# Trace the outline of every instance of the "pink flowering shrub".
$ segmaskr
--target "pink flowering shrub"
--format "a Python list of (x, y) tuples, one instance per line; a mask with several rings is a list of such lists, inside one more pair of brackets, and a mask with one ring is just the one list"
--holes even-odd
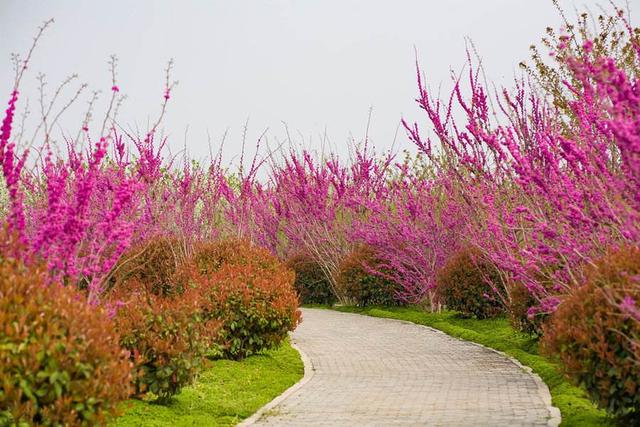
[[(464, 99), (459, 81), (448, 106), (433, 100), (420, 81), (420, 105), (427, 113), (445, 153), (450, 159), (438, 162), (440, 169), (451, 170), (456, 182), (452, 187), (452, 197), (462, 203), (467, 213), (465, 234), (505, 273), (510, 281), (522, 283), (540, 303), (531, 312), (552, 312), (561, 300), (557, 297), (581, 283), (581, 266), (600, 256), (604, 248), (623, 242), (637, 242), (640, 230), (640, 207), (638, 193), (639, 150), (638, 137), (638, 84), (617, 68), (613, 60), (606, 58), (590, 59), (590, 45), (586, 43), (581, 57), (568, 58), (568, 64), (581, 86), (568, 86), (575, 95), (570, 104), (576, 118), (576, 127), (571, 138), (565, 136), (552, 111), (539, 97), (519, 86), (515, 96), (505, 91), (498, 101), (507, 118), (507, 124), (492, 124), (487, 94), (474, 72), (469, 72), (470, 99)], [(435, 160), (430, 140), (423, 137), (416, 126), (407, 126), (411, 138), (424, 153)], [(454, 122), (450, 113), (454, 101), (466, 113), (466, 123), (463, 127)], [(503, 300), (509, 301), (509, 288), (497, 292)]]
[(260, 209), (261, 213), (268, 212), (272, 214), (255, 216), (273, 243), (270, 247), (275, 249), (285, 257), (290, 256), (302, 251), (321, 267), (335, 297), (344, 303), (345, 297), (338, 289), (337, 277), (341, 260), (350, 253), (356, 242), (353, 232), (357, 220), (367, 215), (366, 202), (385, 191), (385, 181), (392, 158), (376, 159), (375, 154), (365, 146), (363, 150), (357, 150), (353, 162), (345, 166), (334, 156), (324, 161), (315, 159), (308, 151), (298, 155), (292, 152), (279, 167), (271, 169), (271, 191), (262, 193), (261, 197), (270, 197), (269, 209)]
[(458, 249), (460, 244), (463, 218), (459, 211), (460, 207), (447, 195), (446, 180), (439, 176), (422, 176), (419, 169), (410, 169), (406, 164), (397, 165), (397, 176), (390, 180), (387, 186), (373, 198), (364, 201), (363, 205), (368, 213), (356, 221), (353, 234), (356, 239), (364, 242), (374, 250), (379, 261), (373, 269), (375, 273), (401, 286), (395, 297), (401, 302), (418, 303), (426, 300), (432, 307), (436, 306), (434, 289), (436, 274), (452, 253)]
[(99, 298), (105, 279), (118, 259), (131, 243), (139, 217), (135, 212), (140, 204), (140, 194), (144, 185), (134, 177), (128, 177), (125, 168), (105, 164), (107, 142), (102, 138), (86, 156), (70, 147), (67, 161), (61, 160), (54, 161), (50, 152), (46, 157), (40, 175), (32, 178), (28, 185), (31, 190), (31, 203), (24, 205), (25, 227), (18, 230), (28, 244), (29, 256), (43, 259), (47, 264), (52, 280), (63, 280), (68, 283), (78, 283), (82, 287), (86, 286), (92, 299)]
[[(93, 142), (84, 123), (82, 130), (90, 144), (85, 150), (77, 148), (75, 141), (67, 141), (67, 156), (54, 156), (46, 134), (44, 144), (39, 150), (45, 156), (29, 173), (23, 169), (29, 153), (16, 154), (16, 145), (10, 142), (20, 81), (31, 56), (33, 47), (24, 61), (16, 60), (17, 76), (11, 98), (3, 120), (0, 136), (0, 159), (10, 204), (7, 217), (7, 225), (10, 232), (17, 234), (24, 247), (22, 259), (46, 263), (50, 282), (62, 281), (87, 289), (90, 301), (98, 301), (119, 258), (130, 245), (161, 226), (154, 215), (157, 210), (156, 188), (162, 177), (162, 159), (160, 152), (162, 145), (154, 147), (153, 138), (158, 122), (142, 141), (133, 138), (133, 144), (138, 152), (134, 159), (116, 130), (106, 132)], [(163, 107), (164, 111), (171, 86), (167, 81)], [(119, 89), (114, 82), (112, 104)], [(47, 23), (41, 30), (34, 45), (46, 27)]]

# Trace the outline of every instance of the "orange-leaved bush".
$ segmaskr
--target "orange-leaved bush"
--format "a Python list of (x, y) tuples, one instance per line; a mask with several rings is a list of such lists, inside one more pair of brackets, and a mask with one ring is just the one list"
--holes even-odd
[(640, 298), (640, 247), (624, 247), (610, 252), (586, 270), (586, 282), (566, 296), (544, 329), (543, 347), (549, 352), (558, 355), (567, 374), (577, 383), (584, 386), (594, 401), (613, 415), (628, 417), (629, 421), (640, 422), (640, 348), (638, 339), (640, 335), (640, 311), (636, 305)]
[(331, 305), (336, 301), (336, 297), (325, 272), (320, 264), (310, 256), (301, 252), (287, 259), (286, 265), (295, 272), (295, 287), (300, 299), (300, 302), (304, 304), (324, 304)]
[(191, 263), (184, 268), (189, 270), (182, 274), (188, 279), (187, 287), (196, 287), (203, 299), (202, 309), (207, 319), (220, 320), (221, 326), (216, 345), (218, 356), (237, 360), (280, 344), (291, 330), (296, 327), (300, 319), (297, 296), (294, 287), (294, 273), (290, 270), (268, 251), (244, 241), (233, 240), (216, 243), (202, 244), (196, 247)]
[(205, 356), (212, 342), (212, 338), (217, 335), (218, 321), (204, 319), (201, 309), (202, 304), (199, 293), (194, 289), (187, 289), (178, 296), (169, 296), (157, 295), (148, 288), (135, 281), (130, 281), (116, 289), (111, 296), (118, 308), (115, 317), (117, 329), (121, 335), (120, 342), (122, 347), (129, 350), (131, 359), (135, 367), (133, 382), (136, 395), (140, 397), (150, 392), (161, 402), (165, 402), (194, 380), (202, 367)]
[(181, 293), (183, 290), (174, 276), (179, 267), (184, 263), (187, 257), (184, 245), (180, 240), (162, 236), (153, 236), (132, 247), (121, 256), (114, 268), (112, 283), (116, 287), (128, 281), (135, 281), (143, 285), (154, 294), (167, 296)]
[(464, 316), (475, 316), (479, 319), (494, 317), (502, 313), (503, 309), (499, 300), (494, 297), (494, 287), (501, 283), (499, 272), (493, 264), (483, 258), (479, 252), (471, 247), (467, 247), (454, 254), (437, 273), (436, 281), (438, 294), (444, 304), (450, 309), (458, 311)]
[(261, 270), (252, 265), (237, 265), (227, 264), (212, 274), (199, 280), (199, 285), (208, 299), (206, 310), (212, 319), (219, 319), (222, 323), (218, 343), (219, 355), (223, 357), (238, 360), (278, 345), (284, 340), (288, 332), (295, 328), (300, 318), (297, 297), (293, 289), (294, 273), (283, 268), (274, 270)]
[[(392, 281), (380, 275), (384, 270), (380, 265), (380, 261), (371, 247), (366, 245), (359, 245), (341, 262), (336, 280), (338, 289), (348, 300), (353, 302), (359, 306), (382, 305), (387, 306), (396, 305), (400, 302), (396, 299), (396, 294), (398, 290), (398, 285)], [(374, 270), (379, 273), (373, 273)]]
[(220, 269), (224, 265), (246, 265), (250, 264), (262, 269), (270, 269), (281, 268), (281, 264), (277, 257), (273, 256), (268, 250), (255, 245), (247, 241), (239, 239), (226, 239), (219, 241), (207, 241), (196, 243), (190, 258), (191, 263), (196, 267), (198, 272), (204, 275), (212, 273)]
[(85, 296), (72, 287), (64, 287), (56, 283), (45, 285), (44, 271), (36, 267), (27, 267), (20, 261), (4, 255), (0, 257), (0, 425), (104, 425), (117, 411), (117, 404), (130, 395), (131, 365), (126, 354), (120, 347), (113, 323), (102, 308), (88, 305)]

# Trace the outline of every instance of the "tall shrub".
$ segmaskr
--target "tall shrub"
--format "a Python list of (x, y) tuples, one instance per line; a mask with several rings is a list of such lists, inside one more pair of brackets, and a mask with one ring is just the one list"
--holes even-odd
[[(465, 233), (506, 276), (506, 282), (522, 283), (537, 302), (529, 314), (553, 312), (563, 295), (584, 281), (581, 266), (592, 262), (603, 254), (604, 248), (622, 243), (635, 243), (640, 237), (640, 200), (638, 196), (640, 157), (637, 115), (640, 108), (637, 77), (617, 66), (614, 58), (593, 54), (593, 42), (587, 39), (574, 54), (569, 54), (566, 40), (555, 47), (573, 80), (564, 82), (572, 115), (571, 132), (566, 132), (566, 124), (558, 120), (558, 111), (532, 88), (518, 81), (514, 91), (505, 90), (493, 103), (481, 81), (478, 70), (470, 69), (468, 75), (470, 96), (464, 96), (461, 82), (457, 80), (448, 104), (433, 98), (419, 78), (419, 106), (424, 109), (442, 148), (434, 151), (432, 140), (423, 136), (417, 126), (406, 125), (411, 139), (438, 167), (452, 178), (450, 196), (463, 206)], [(634, 48), (638, 49), (636, 33), (630, 27), (626, 36)], [(465, 125), (455, 122), (452, 112), (458, 109), (464, 114)], [(509, 299), (509, 288), (498, 289), (498, 296), (506, 303)], [(497, 114), (490, 108), (496, 104)]]

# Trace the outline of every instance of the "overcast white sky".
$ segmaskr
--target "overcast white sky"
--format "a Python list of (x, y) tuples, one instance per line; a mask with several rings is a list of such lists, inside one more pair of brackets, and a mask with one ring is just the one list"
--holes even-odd
[[(105, 103), (111, 86), (106, 61), (112, 52), (119, 57), (119, 87), (129, 96), (120, 113), (121, 124), (145, 126), (149, 116), (156, 117), (162, 95), (163, 70), (169, 57), (175, 59), (174, 77), (180, 82), (172, 97), (165, 124), (173, 149), (183, 146), (185, 130), (188, 126), (187, 144), (190, 154), (198, 158), (207, 155), (207, 130), (217, 145), (226, 129), (230, 129), (224, 152), (228, 160), (238, 154), (244, 122), (250, 117), (248, 140), (252, 144), (267, 127), (271, 140), (284, 137), (284, 120), (297, 140), (304, 136), (306, 145), (318, 149), (325, 129), (334, 148), (342, 154), (351, 133), (357, 141), (364, 136), (369, 108), (374, 108), (369, 136), (380, 149), (390, 148), (401, 115), (411, 120), (421, 118), (415, 103), (414, 45), (431, 87), (448, 82), (450, 69), (459, 70), (465, 61), (465, 37), (471, 37), (480, 52), (489, 78), (506, 85), (518, 71), (517, 62), (528, 57), (528, 46), (540, 39), (546, 26), (558, 26), (561, 21), (550, 0), (400, 0), (396, 1), (340, 0), (126, 1), (0, 0), (0, 91), (4, 106), (13, 81), (9, 53), (26, 50), (38, 24), (51, 16), (56, 20), (38, 48), (22, 91), (36, 108), (36, 72), (46, 72), (50, 90), (66, 76), (75, 72), (94, 89), (102, 89)], [(62, 120), (63, 125), (77, 131), (85, 104), (86, 98)], [(560, 1), (572, 16), (574, 7), (595, 10), (607, 1)], [(399, 149), (410, 147), (401, 131), (397, 145)], [(640, 0), (629, 0), (635, 17), (640, 6)]]

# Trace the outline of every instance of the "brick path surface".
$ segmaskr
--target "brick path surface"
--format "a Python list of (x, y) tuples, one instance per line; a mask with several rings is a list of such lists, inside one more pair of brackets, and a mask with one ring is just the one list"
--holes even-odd
[(281, 397), (280, 402), (257, 417), (254, 425), (265, 426), (537, 426), (557, 425), (559, 414), (551, 405), (548, 389), (539, 379), (505, 356), (480, 346), (453, 338), (432, 329), (404, 322), (318, 309), (303, 309), (303, 322), (292, 335), (293, 342), (305, 356), (305, 377), (297, 388)]

